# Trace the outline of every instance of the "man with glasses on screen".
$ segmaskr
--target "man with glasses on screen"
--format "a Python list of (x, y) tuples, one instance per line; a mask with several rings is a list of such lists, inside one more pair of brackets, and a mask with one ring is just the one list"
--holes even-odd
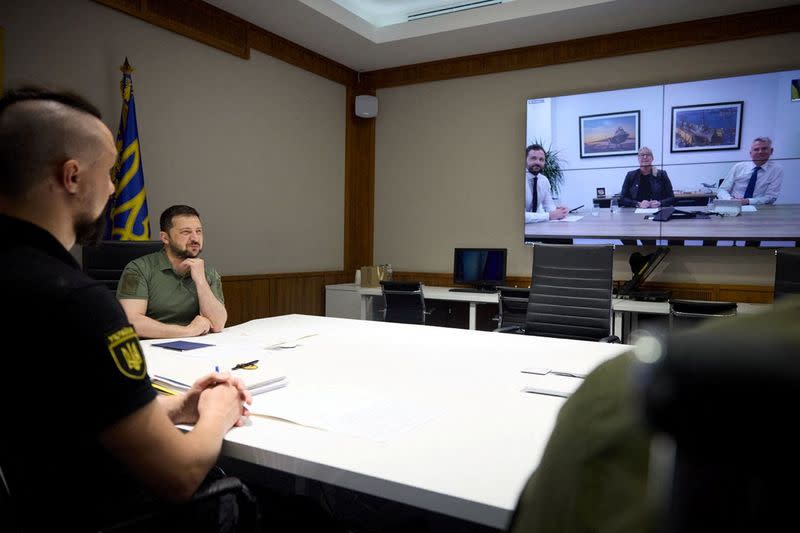
[(772, 139), (766, 137), (757, 137), (752, 143), (750, 150), (751, 161), (738, 163), (733, 166), (719, 187), (717, 197), (723, 200), (733, 199), (738, 200), (744, 205), (773, 204), (776, 200), (781, 188), (783, 173), (782, 167), (769, 159), (773, 153)]
[(566, 207), (557, 207), (550, 193), (550, 180), (541, 172), (545, 164), (545, 150), (540, 144), (531, 144), (526, 149), (526, 187), (525, 210), (525, 223), (541, 222), (562, 219), (566, 216), (568, 211)]

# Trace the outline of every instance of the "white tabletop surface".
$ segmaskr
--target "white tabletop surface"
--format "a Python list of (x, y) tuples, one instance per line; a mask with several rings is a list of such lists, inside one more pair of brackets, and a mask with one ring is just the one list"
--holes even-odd
[[(506, 527), (524, 484), (537, 465), (564, 399), (520, 392), (532, 378), (520, 370), (533, 366), (585, 374), (603, 361), (625, 351), (628, 346), (434, 327), (299, 315), (290, 315), (257, 320), (204, 337), (204, 341), (239, 351), (244, 359), (260, 357), (262, 364), (280, 365), (289, 379), (288, 387), (256, 397), (262, 412), (288, 399), (318, 402), (322, 412), (328, 400), (339, 399), (344, 390), (365, 398), (364, 409), (352, 415), (351, 426), (357, 430), (359, 416), (371, 428), (382, 419), (394, 421), (414, 415), (403, 428), (389, 426), (380, 436), (321, 429), (255, 415), (248, 426), (229, 431), (222, 450), (224, 455), (281, 471), (498, 528)], [(259, 344), (308, 333), (316, 332), (290, 349), (264, 350)]]

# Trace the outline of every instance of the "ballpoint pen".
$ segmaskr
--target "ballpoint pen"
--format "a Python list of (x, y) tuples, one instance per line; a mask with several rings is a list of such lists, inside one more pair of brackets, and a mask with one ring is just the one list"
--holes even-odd
[(244, 369), (253, 366), (260, 361), (258, 360), (252, 360), (252, 361), (236, 364), (233, 368), (232, 366), (231, 370)]
[(584, 204), (581, 205), (573, 209), (569, 210), (569, 213), (572, 213), (584, 207)]

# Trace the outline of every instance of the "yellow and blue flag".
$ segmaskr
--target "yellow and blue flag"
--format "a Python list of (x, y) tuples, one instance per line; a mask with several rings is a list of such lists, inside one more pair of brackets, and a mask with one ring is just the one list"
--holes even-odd
[(124, 65), (119, 69), (124, 73), (120, 86), (123, 101), (119, 128), (116, 139), (118, 158), (114, 170), (115, 193), (104, 238), (114, 240), (150, 240), (150, 230), (140, 147), (136, 117), (131, 74), (133, 70), (126, 57)]

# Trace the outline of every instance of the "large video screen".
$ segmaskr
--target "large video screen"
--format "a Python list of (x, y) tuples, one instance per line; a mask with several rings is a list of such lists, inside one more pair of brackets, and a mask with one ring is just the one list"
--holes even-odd
[[(744, 241), (776, 246), (794, 246), (800, 234), (800, 70), (732, 77), (527, 100), (526, 146), (537, 143), (559, 159), (560, 175), (550, 206), (566, 207), (569, 212), (561, 220), (549, 220), (547, 216), (524, 216), (524, 242), (590, 239), (629, 244), (651, 243), (724, 245)], [(750, 157), (754, 139), (767, 137), (772, 141), (772, 153), (760, 176), (769, 170), (769, 180), (782, 173), (780, 184), (773, 183), (768, 194), (761, 185), (750, 191), (742, 184), (741, 173), (753, 169), (756, 156)], [(672, 189), (671, 201), (663, 203), (678, 210), (666, 221), (653, 220), (654, 208), (623, 202), (634, 193), (658, 195), (666, 177)], [(640, 168), (640, 151), (652, 151), (650, 180), (640, 178), (644, 192), (628, 187), (622, 196), (626, 176)], [(525, 211), (532, 210), (529, 173), (521, 180), (526, 201)], [(741, 209), (728, 210), (731, 200), (748, 197)], [(719, 188), (733, 183), (729, 194)]]

